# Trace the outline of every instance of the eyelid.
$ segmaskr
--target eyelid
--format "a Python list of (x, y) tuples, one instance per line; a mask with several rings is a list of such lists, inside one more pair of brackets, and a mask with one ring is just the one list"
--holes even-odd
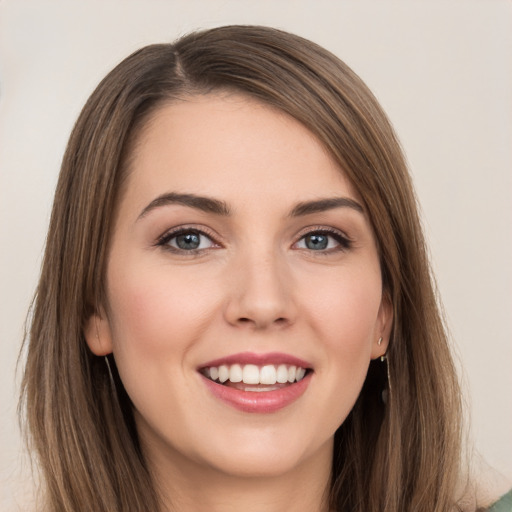
[[(212, 230), (204, 226), (199, 226), (192, 224), (185, 224), (187, 225), (182, 225), (171, 228), (166, 231), (156, 239), (154, 246), (161, 247), (172, 252), (193, 254), (203, 252), (221, 246), (217, 236)], [(210, 239), (215, 247), (211, 247), (206, 249), (191, 249), (187, 251), (172, 247), (168, 243), (171, 239), (178, 236), (183, 233), (187, 233), (188, 232), (195, 232)]]
[(322, 251), (318, 251), (319, 254), (325, 254), (331, 252), (335, 252), (341, 250), (347, 250), (351, 248), (353, 241), (345, 232), (339, 229), (330, 226), (320, 225), (314, 226), (309, 226), (301, 230), (297, 235), (297, 241), (292, 245), (295, 245), (306, 236), (317, 233), (324, 234), (332, 237), (339, 243), (340, 247), (339, 249), (330, 249)]
[[(207, 251), (222, 246), (216, 233), (209, 228), (203, 225), (199, 226), (194, 224), (185, 224), (173, 227), (167, 230), (156, 239), (154, 246), (161, 247), (172, 252), (187, 254), (195, 254)], [(320, 254), (326, 254), (350, 249), (353, 241), (345, 232), (332, 226), (318, 225), (304, 227), (296, 236), (296, 240), (293, 244), (294, 247), (305, 237), (317, 233), (333, 237), (339, 245), (339, 248), (334, 248), (316, 251)], [(171, 239), (187, 232), (195, 232), (208, 238), (213, 243), (214, 247), (199, 249), (182, 250), (178, 248), (173, 247), (168, 244)], [(311, 252), (317, 252), (307, 249), (305, 249)]]

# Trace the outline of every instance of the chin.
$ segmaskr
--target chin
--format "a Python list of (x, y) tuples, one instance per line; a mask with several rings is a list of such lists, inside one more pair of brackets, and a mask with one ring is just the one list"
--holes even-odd
[(223, 474), (234, 477), (251, 478), (274, 478), (292, 474), (311, 463), (312, 459), (321, 460), (330, 467), (333, 442), (333, 436), (323, 439), (319, 436), (308, 439), (301, 435), (300, 426), (295, 428), (295, 432), (265, 432), (260, 430), (238, 437), (229, 430), (229, 435), (215, 441), (210, 437), (211, 445), (199, 456), (203, 463)]

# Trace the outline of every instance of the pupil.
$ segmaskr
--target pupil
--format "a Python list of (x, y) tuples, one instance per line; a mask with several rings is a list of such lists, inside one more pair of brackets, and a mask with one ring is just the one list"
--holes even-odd
[(317, 250), (321, 250), (327, 248), (328, 242), (328, 236), (322, 235), (314, 234), (316, 235), (311, 235), (307, 236), (305, 241), (308, 249)]
[(176, 242), (177, 246), (181, 249), (189, 250), (198, 248), (200, 244), (200, 236), (196, 233), (186, 233), (188, 234), (177, 235)]

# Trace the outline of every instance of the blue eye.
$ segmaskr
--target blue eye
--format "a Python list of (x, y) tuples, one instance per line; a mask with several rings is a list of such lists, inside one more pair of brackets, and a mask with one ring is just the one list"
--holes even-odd
[(329, 237), (323, 234), (311, 234), (304, 237), (304, 243), (307, 248), (311, 250), (326, 250), (329, 246)]
[(158, 245), (163, 246), (171, 250), (179, 251), (192, 252), (210, 248), (215, 246), (215, 244), (209, 236), (199, 230), (189, 229), (180, 229), (180, 230), (166, 234), (159, 240)]
[(303, 236), (297, 243), (296, 247), (300, 249), (305, 249), (313, 251), (326, 251), (339, 249), (341, 250), (350, 248), (350, 241), (339, 233), (326, 231), (314, 231)]

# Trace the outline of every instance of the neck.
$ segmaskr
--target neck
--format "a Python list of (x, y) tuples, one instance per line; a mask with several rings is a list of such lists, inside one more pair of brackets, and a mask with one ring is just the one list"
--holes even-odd
[(233, 512), (242, 510), (246, 512), (287, 512), (291, 509), (295, 512), (326, 512), (330, 509), (328, 501), (332, 455), (332, 445), (330, 441), (319, 453), (283, 474), (268, 474), (243, 476), (223, 473), (214, 468), (198, 464), (180, 456), (174, 452), (171, 459), (162, 453), (149, 455), (150, 466), (162, 501), (162, 512), (197, 512), (207, 510), (211, 512)]

